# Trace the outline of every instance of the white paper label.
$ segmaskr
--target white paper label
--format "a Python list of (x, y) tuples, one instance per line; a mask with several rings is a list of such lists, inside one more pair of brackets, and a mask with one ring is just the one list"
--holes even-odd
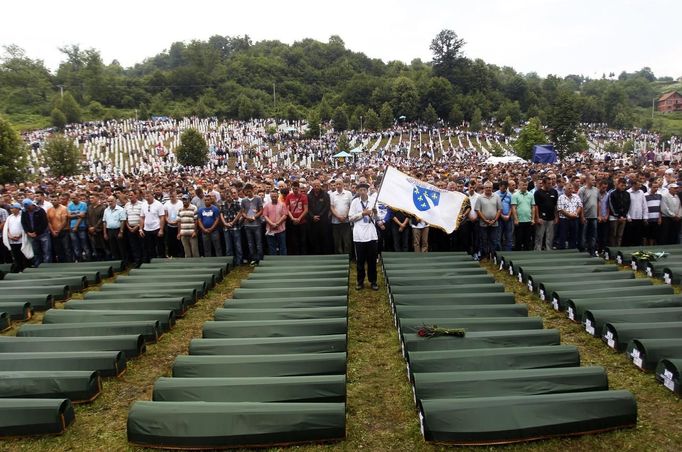
[(675, 382), (672, 380), (665, 378), (663, 382), (664, 387), (665, 387), (671, 391), (675, 391)]
[(633, 357), (633, 362), (637, 367), (642, 368), (643, 364), (643, 362), (641, 358), (637, 357)]
[(614, 337), (612, 331), (606, 331), (605, 336), (605, 337), (608, 341), (608, 339), (613, 339)]
[(552, 305), (556, 311), (559, 311), (559, 303), (557, 299), (555, 298), (553, 298), (552, 303)]
[(611, 348), (615, 348), (615, 341), (616, 340), (608, 338), (606, 342), (607, 342), (607, 345)]
[(545, 299), (545, 293), (543, 289), (540, 289), (539, 293), (540, 297), (540, 299), (544, 301)]
[(595, 334), (595, 330), (590, 320), (586, 320), (585, 323), (585, 329), (589, 334), (593, 335)]
[(622, 258), (621, 256), (617, 256), (616, 258), (616, 262), (619, 264), (622, 264), (623, 263)]
[(567, 311), (568, 317), (569, 319), (574, 321), (575, 320), (575, 316), (574, 311), (572, 308), (573, 307), (568, 307)]
[(634, 358), (639, 358), (641, 355), (639, 350), (635, 348), (635, 349), (632, 350), (631, 355)]
[(663, 374), (663, 378), (672, 380), (673, 378), (673, 374), (669, 370), (665, 369)]
[(514, 272), (513, 269), (514, 268), (510, 266), (509, 269), (509, 275), (512, 276), (513, 276)]
[(520, 273), (517, 277), (519, 283), (522, 283), (523, 281), (522, 275)]
[(503, 268), (503, 261), (501, 261), (499, 266), (499, 270), (502, 270)]
[[(533, 287), (532, 282), (530, 279), (527, 284), (528, 290), (532, 292), (533, 291)], [(542, 296), (542, 293), (541, 294)]]
[(636, 271), (637, 269), (637, 265), (636, 261), (632, 260), (634, 261), (631, 261), (631, 268)]
[(653, 277), (653, 272), (651, 268), (649, 267), (648, 266), (646, 270), (647, 276), (652, 277)]

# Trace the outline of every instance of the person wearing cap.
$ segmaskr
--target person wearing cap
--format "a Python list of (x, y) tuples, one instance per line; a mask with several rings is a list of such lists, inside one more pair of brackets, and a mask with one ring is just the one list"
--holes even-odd
[(357, 184), (357, 192), (359, 196), (352, 200), (349, 212), (349, 220), (353, 225), (353, 238), (355, 249), (357, 268), (357, 281), (356, 290), (360, 290), (364, 288), (364, 284), (365, 276), (369, 280), (372, 290), (378, 290), (377, 279), (377, 268), (378, 238), (375, 223), (376, 210), (370, 203), (368, 195), (369, 184), (364, 183)]
[(47, 215), (44, 209), (38, 206), (30, 199), (26, 198), (22, 203), (24, 210), (21, 215), (22, 226), (33, 249), (34, 258), (32, 263), (36, 268), (43, 262), (50, 263), (52, 259), (51, 239), (48, 226)]
[(665, 245), (677, 244), (679, 240), (680, 226), (680, 219), (682, 216), (682, 210), (678, 193), (678, 184), (673, 182), (668, 185), (668, 189), (666, 193), (662, 194), (660, 208), (661, 219), (660, 234), (661, 239), (658, 244)]
[(184, 194), (181, 196), (182, 206), (178, 212), (179, 226), (177, 237), (181, 242), (184, 252), (184, 258), (200, 257), (197, 233), (197, 208), (195, 205), (191, 204), (189, 195)]
[(110, 254), (113, 259), (123, 261), (123, 267), (127, 266), (128, 257), (127, 249), (124, 238), (126, 214), (124, 208), (118, 205), (114, 196), (107, 197), (107, 206), (103, 213), (103, 236), (108, 245)]
[[(11, 271), (15, 273), (22, 272), (28, 265), (27, 258), (33, 258), (33, 254), (29, 244), (27, 236), (22, 225), (21, 205), (17, 203), (10, 204), (10, 213), (3, 227), (3, 244), (11, 253), (13, 262), (12, 263)], [(31, 257), (25, 256), (26, 253)]]

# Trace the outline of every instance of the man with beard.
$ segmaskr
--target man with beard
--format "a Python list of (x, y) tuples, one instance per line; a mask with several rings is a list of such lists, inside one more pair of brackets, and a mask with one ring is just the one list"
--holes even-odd
[(321, 189), (321, 181), (317, 179), (312, 182), (312, 189), (308, 196), (308, 218), (310, 222), (309, 235), (311, 254), (323, 254), (326, 252), (328, 239), (326, 233), (328, 229), (329, 222), (330, 200), (328, 193)]

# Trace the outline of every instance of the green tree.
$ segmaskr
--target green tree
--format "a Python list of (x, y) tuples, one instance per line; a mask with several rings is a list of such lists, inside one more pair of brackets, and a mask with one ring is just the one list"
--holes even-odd
[(25, 180), (28, 163), (27, 158), (27, 150), (25, 144), (8, 120), (0, 116), (0, 184), (19, 182)]
[(318, 106), (319, 113), (321, 120), (326, 121), (330, 120), (332, 119), (333, 111), (326, 97), (323, 97)]
[(50, 169), (50, 173), (54, 176), (59, 177), (63, 176), (68, 177), (78, 174), (80, 169), (81, 153), (74, 140), (67, 137), (61, 134), (57, 134), (47, 140), (44, 153), (45, 162)]
[(333, 126), (336, 131), (344, 131), (348, 129), (349, 123), (349, 119), (347, 114), (345, 110), (340, 106), (335, 109), (333, 116), (332, 121)]
[(557, 100), (550, 112), (548, 119), (548, 126), (550, 130), (550, 137), (555, 147), (560, 158), (571, 154), (575, 149), (578, 125), (579, 125), (581, 112), (575, 94), (563, 90), (557, 97)]
[(392, 86), (392, 100), (394, 111), (400, 116), (405, 116), (410, 120), (415, 120), (418, 101), (418, 95), (415, 83), (410, 79), (404, 76), (402, 76), (395, 79)]
[(62, 111), (58, 108), (54, 108), (51, 113), (51, 122), (53, 126), (60, 130), (64, 129), (67, 123), (66, 117)]
[(308, 124), (307, 133), (307, 138), (318, 138), (321, 132), (320, 123), (321, 122), (320, 115), (316, 109), (311, 109), (308, 115), (307, 120), (307, 126)]
[(431, 43), (430, 48), (433, 54), (433, 63), (434, 71), (437, 75), (445, 77), (452, 81), (453, 73), (461, 56), (461, 50), (466, 42), (458, 36), (453, 30), (445, 29), (438, 33)]
[(205, 165), (208, 159), (208, 147), (206, 142), (202, 135), (195, 129), (189, 128), (182, 133), (180, 138), (181, 142), (176, 153), (178, 162), (182, 165), (187, 166), (201, 166)]
[(350, 148), (350, 143), (348, 138), (345, 133), (341, 133), (338, 138), (336, 144), (336, 148), (337, 152), (343, 151), (347, 152)]
[(381, 125), (380, 119), (374, 109), (370, 108), (366, 114), (366, 118), (364, 122), (364, 128), (371, 131), (376, 131), (380, 129)]
[(532, 150), (534, 145), (546, 144), (548, 142), (547, 137), (542, 128), (540, 120), (536, 117), (534, 117), (522, 128), (517, 139), (513, 144), (513, 147), (519, 157), (528, 160), (532, 158)]
[(469, 129), (472, 131), (480, 131), (481, 129), (482, 115), (480, 108), (476, 107), (473, 113), (471, 120)]
[(438, 116), (436, 111), (434, 107), (429, 103), (423, 114), (423, 119), (426, 124), (431, 125), (435, 125), (438, 121)]
[(451, 109), (448, 116), (448, 120), (450, 124), (454, 126), (458, 126), (462, 123), (464, 119), (464, 115), (461, 110), (458, 104), (454, 104)]
[(506, 116), (503, 122), (502, 127), (503, 133), (508, 136), (511, 136), (513, 132), (513, 124), (512, 120), (510, 116)]
[(391, 127), (394, 123), (395, 119), (394, 115), (393, 110), (389, 103), (385, 102), (381, 107), (380, 112), (380, 124), (382, 129), (387, 129)]
[(59, 109), (63, 112), (66, 117), (68, 123), (76, 123), (81, 122), (81, 109), (79, 105), (73, 96), (70, 92), (65, 92), (63, 98), (60, 103)]

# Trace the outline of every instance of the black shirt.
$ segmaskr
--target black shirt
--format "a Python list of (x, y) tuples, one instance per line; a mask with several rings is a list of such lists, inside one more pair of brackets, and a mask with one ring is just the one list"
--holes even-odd
[(534, 192), (534, 199), (535, 203), (538, 208), (540, 219), (547, 221), (553, 221), (555, 218), (558, 199), (558, 193), (555, 189), (551, 188), (548, 190), (539, 189)]

